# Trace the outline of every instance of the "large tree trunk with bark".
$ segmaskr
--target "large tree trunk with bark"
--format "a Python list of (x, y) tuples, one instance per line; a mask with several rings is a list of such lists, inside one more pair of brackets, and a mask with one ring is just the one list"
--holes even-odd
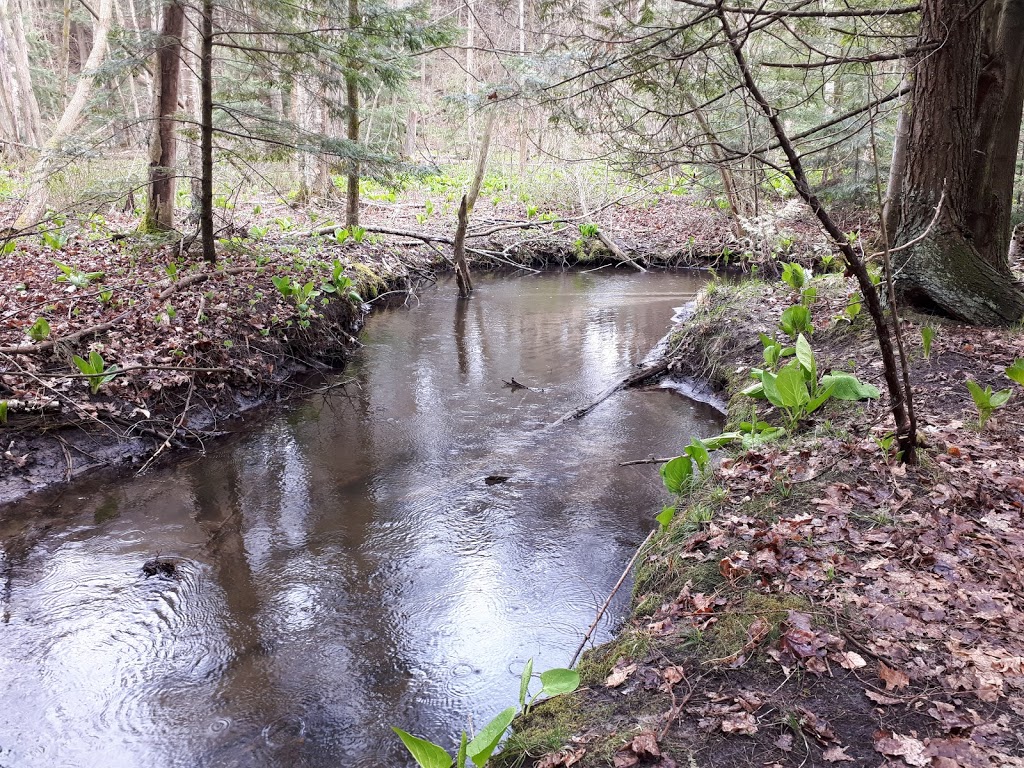
[(175, 0), (164, 5), (161, 36), (157, 50), (157, 72), (153, 80), (153, 122), (150, 148), (149, 190), (146, 213), (142, 226), (142, 231), (164, 231), (174, 229), (175, 184), (176, 176), (176, 125), (172, 115), (177, 111), (182, 40), (185, 16), (183, 6)]
[(1008, 257), (1012, 228), (1011, 220), (1012, 198), (1024, 99), (1024, 0), (993, 0), (984, 8), (981, 60), (976, 112), (976, 136), (970, 206), (967, 222), (975, 246), (984, 260), (1006, 275), (1010, 274)]
[[(898, 250), (903, 244), (910, 246), (896, 253), (897, 289), (912, 304), (971, 323), (987, 325), (1011, 324), (1024, 316), (1024, 296), (1003, 271), (984, 260), (969, 235), (968, 218), (972, 208), (976, 96), (980, 71), (981, 17), (956, 0), (923, 0), (921, 41), (943, 41), (940, 47), (917, 61), (898, 229), (894, 240)], [(942, 200), (940, 214), (934, 216)]]
[(104, 60), (107, 50), (107, 41), (113, 13), (113, 0), (103, 0), (99, 7), (97, 20), (94, 27), (93, 44), (73, 94), (60, 120), (47, 141), (29, 177), (29, 186), (25, 205), (13, 226), (20, 231), (38, 223), (46, 209), (48, 194), (47, 182), (56, 165), (62, 146), (80, 122), (94, 85), (96, 72)]

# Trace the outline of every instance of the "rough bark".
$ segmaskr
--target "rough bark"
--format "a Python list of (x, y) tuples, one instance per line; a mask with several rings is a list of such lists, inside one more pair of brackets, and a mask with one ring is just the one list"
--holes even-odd
[(1006, 275), (1010, 274), (1008, 256), (1012, 227), (1011, 220), (1012, 198), (1024, 97), (1024, 0), (1004, 0), (987, 4), (983, 21), (981, 64), (976, 105), (974, 167), (967, 222), (974, 244), (984, 260)]
[[(359, 84), (356, 69), (358, 62), (350, 58), (345, 74), (346, 100), (347, 137), (354, 152), (360, 139), (359, 108)], [(360, 164), (357, 158), (353, 156), (349, 161), (346, 188), (346, 226), (350, 228), (359, 225), (359, 182), (361, 173)], [(361, 22), (358, 0), (348, 0), (348, 23), (350, 34), (354, 34)]]
[(173, 0), (164, 6), (161, 35), (157, 50), (157, 73), (153, 80), (153, 122), (150, 146), (149, 189), (146, 214), (142, 226), (143, 231), (164, 231), (173, 229), (176, 173), (176, 126), (173, 116), (178, 107), (182, 38), (185, 17), (183, 5)]
[[(974, 167), (975, 109), (980, 71), (981, 19), (977, 13), (964, 15), (963, 4), (954, 0), (927, 0), (923, 2), (921, 40), (943, 40), (943, 46), (922, 57), (916, 66), (903, 196), (895, 245), (917, 243), (895, 255), (899, 293), (913, 304), (974, 324), (991, 325), (1011, 324), (1024, 316), (1024, 295), (1001, 270), (986, 261), (970, 238), (967, 221), (975, 191)], [(934, 226), (928, 229), (945, 190), (944, 204)]]
[(107, 42), (113, 11), (113, 0), (101, 0), (93, 36), (93, 44), (73, 94), (58, 123), (43, 148), (38, 159), (29, 176), (29, 185), (25, 204), (14, 225), (15, 229), (26, 229), (36, 224), (45, 212), (48, 196), (47, 180), (55, 166), (63, 144), (80, 122), (94, 85), (96, 71), (104, 60), (107, 50)]
[(465, 242), (468, 225), (468, 211), (467, 196), (463, 195), (458, 213), (458, 221), (454, 241), (454, 257), (456, 265), (456, 278), (460, 298), (468, 298), (472, 290), (472, 285), (466, 255)]
[(200, 229), (203, 259), (213, 264), (216, 260), (216, 249), (213, 214), (213, 89), (212, 85), (213, 33), (213, 22), (214, 4), (213, 0), (203, 0), (200, 23), (201, 50), (200, 57), (201, 167), (201, 192)]

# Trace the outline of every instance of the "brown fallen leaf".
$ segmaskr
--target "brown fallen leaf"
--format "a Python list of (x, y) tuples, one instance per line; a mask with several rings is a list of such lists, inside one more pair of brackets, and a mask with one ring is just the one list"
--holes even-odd
[(885, 731), (880, 731), (875, 733), (874, 747), (877, 752), (890, 757), (901, 757), (908, 765), (918, 767), (928, 766), (931, 760), (926, 754), (926, 749), (924, 743), (915, 738)]
[(803, 707), (797, 707), (796, 711), (800, 716), (799, 722), (801, 727), (809, 732), (820, 742), (833, 742), (838, 741), (834, 730), (828, 721)]
[(580, 748), (575, 750), (571, 749), (564, 749), (557, 752), (545, 755), (536, 763), (536, 768), (557, 768), (561, 766), (569, 767), (576, 764), (582, 759), (586, 752), (586, 748)]
[(605, 686), (611, 688), (617, 687), (621, 685), (636, 671), (637, 667), (636, 663), (622, 665), (621, 660), (612, 670), (605, 682)]
[(884, 662), (879, 662), (879, 677), (885, 683), (886, 691), (898, 691), (908, 686), (910, 681), (908, 675), (901, 671), (887, 666)]
[(745, 711), (731, 714), (722, 721), (721, 730), (726, 733), (734, 733), (748, 735), (752, 735), (758, 732), (756, 720), (751, 713)]
[(823, 752), (823, 759), (827, 762), (831, 763), (842, 762), (855, 762), (855, 758), (849, 756), (846, 752), (847, 747), (835, 746), (827, 749)]
[(641, 758), (656, 758), (661, 757), (661, 752), (657, 742), (657, 738), (654, 732), (650, 731), (646, 731), (637, 735), (630, 744), (630, 748), (635, 754)]
[(884, 705), (892, 705), (902, 703), (900, 699), (889, 697), (882, 694), (871, 689), (865, 689), (865, 695), (874, 702)]
[(614, 768), (631, 768), (639, 764), (640, 761), (636, 754), (628, 749), (624, 749), (615, 753), (613, 760), (613, 764)]
[(850, 651), (836, 652), (833, 656), (840, 667), (848, 670), (852, 670), (864, 667), (867, 663), (865, 659), (858, 653)]
[(792, 751), (793, 747), (793, 734), (787, 732), (780, 735), (773, 744), (782, 751), (787, 753)]

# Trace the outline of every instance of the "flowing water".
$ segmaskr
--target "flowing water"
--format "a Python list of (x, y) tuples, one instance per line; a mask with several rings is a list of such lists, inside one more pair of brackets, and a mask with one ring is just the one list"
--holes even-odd
[[(138, 479), (100, 485), (81, 484), (45, 505), (34, 502), (0, 512), (0, 767), (402, 766), (408, 764), (390, 724), (450, 745), (469, 722), (479, 724), (517, 699), (519, 671), (531, 656), (538, 670), (565, 665), (665, 499), (654, 465), (618, 467), (619, 460), (676, 454), (692, 436), (713, 434), (721, 423), (714, 409), (665, 389), (621, 391), (581, 420), (544, 429), (564, 413), (588, 402), (645, 357), (702, 280), (687, 274), (556, 273), (509, 278), (482, 277), (471, 301), (457, 302), (451, 284), (428, 291), (410, 306), (381, 310), (371, 317), (361, 337), (365, 346), (340, 378), (351, 383), (308, 400), (198, 458)], [(145, 575), (142, 564), (157, 555), (177, 558), (177, 575)], [(597, 640), (608, 638), (629, 597), (627, 587), (597, 631)], [(504, 387), (512, 377), (533, 389)]]

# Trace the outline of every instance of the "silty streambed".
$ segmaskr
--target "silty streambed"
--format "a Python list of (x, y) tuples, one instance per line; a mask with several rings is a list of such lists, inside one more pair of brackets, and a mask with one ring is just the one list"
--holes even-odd
[[(687, 274), (550, 273), (512, 278), (482, 277), (471, 301), (457, 302), (451, 284), (427, 291), (413, 306), (377, 311), (361, 334), (365, 346), (341, 377), (353, 382), (275, 416), (254, 431), (167, 470), (113, 484), (81, 484), (44, 506), (35, 500), (0, 513), (0, 765), (21, 768), (175, 766), (399, 766), (409, 764), (390, 725), (451, 745), (470, 722), (479, 725), (517, 699), (519, 671), (531, 656), (538, 670), (565, 664), (665, 499), (654, 466), (618, 467), (620, 460), (677, 454), (692, 435), (712, 435), (721, 425), (716, 410), (663, 389), (621, 391), (579, 421), (542, 429), (630, 372), (662, 336), (674, 313), (699, 288), (702, 278)], [(143, 563), (157, 555), (177, 558), (177, 576), (143, 574)], [(596, 635), (606, 639), (629, 599), (624, 588)], [(536, 389), (509, 389), (502, 382), (513, 378)]]

